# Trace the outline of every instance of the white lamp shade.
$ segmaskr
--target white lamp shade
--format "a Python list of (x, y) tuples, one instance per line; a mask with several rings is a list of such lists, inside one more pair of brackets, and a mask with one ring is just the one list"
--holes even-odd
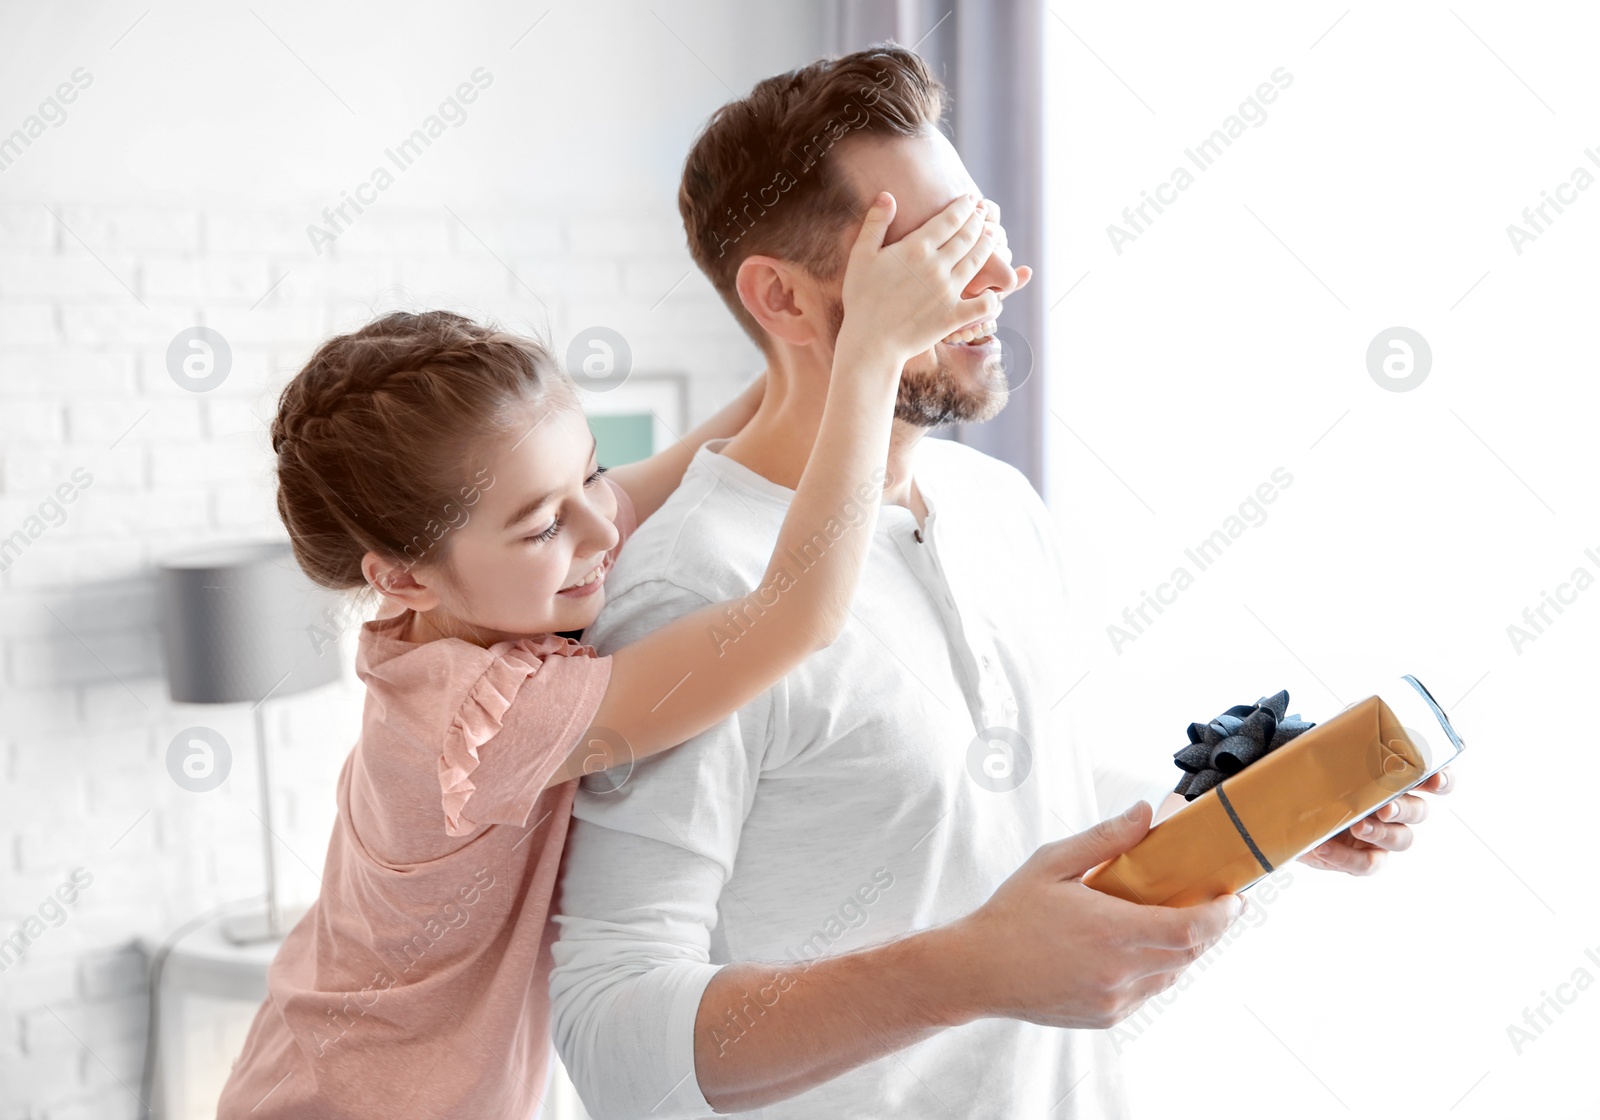
[(258, 702), (268, 697), (283, 697), (336, 681), (341, 674), (338, 642), (339, 601), (336, 594), (311, 582), (300, 569), (287, 542), (258, 542), (209, 547), (170, 558), (161, 565), (162, 628), (170, 694), (173, 701), (187, 703)]

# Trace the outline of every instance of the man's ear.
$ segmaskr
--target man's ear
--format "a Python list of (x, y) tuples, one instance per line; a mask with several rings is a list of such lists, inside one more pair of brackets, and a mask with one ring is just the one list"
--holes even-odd
[(814, 281), (800, 269), (780, 259), (753, 254), (742, 262), (736, 276), (736, 289), (745, 308), (763, 329), (776, 338), (796, 346), (810, 345), (822, 337), (826, 325), (819, 321)]
[(440, 605), (440, 597), (432, 587), (417, 578), (417, 569), (379, 556), (370, 550), (362, 558), (361, 569), (368, 583), (388, 599), (418, 612), (430, 611)]

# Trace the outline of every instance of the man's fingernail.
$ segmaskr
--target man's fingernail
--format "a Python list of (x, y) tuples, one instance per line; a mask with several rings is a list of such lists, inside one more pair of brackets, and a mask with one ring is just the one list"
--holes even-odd
[(1237, 918), (1242, 913), (1244, 906), (1243, 900), (1239, 896), (1235, 895), (1229, 897), (1226, 909), (1230, 918)]
[(1144, 804), (1143, 799), (1128, 808), (1123, 815), (1124, 819), (1133, 820), (1138, 818), (1140, 811), (1140, 806)]

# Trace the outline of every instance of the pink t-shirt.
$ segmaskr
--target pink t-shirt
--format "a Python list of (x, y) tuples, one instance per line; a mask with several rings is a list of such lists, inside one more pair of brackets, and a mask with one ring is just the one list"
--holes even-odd
[[(612, 660), (557, 634), (481, 647), (454, 638), (415, 644), (396, 637), (410, 612), (363, 624), (356, 671), (367, 686), (362, 733), (339, 775), (336, 818), (318, 900), (287, 936), (268, 972), (268, 990), (218, 1105), (220, 1119), (384, 1117), (490, 1117), (521, 1120), (538, 1114), (545, 1085), (549, 1040), (548, 981), (557, 929), (549, 914), (577, 782), (543, 788), (589, 726), (609, 683)], [(637, 524), (631, 499), (612, 482), (618, 502), (619, 551)]]

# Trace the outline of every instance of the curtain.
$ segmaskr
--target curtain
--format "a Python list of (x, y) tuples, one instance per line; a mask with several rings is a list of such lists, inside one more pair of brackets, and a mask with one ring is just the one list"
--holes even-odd
[[(950, 106), (946, 129), (979, 189), (1000, 203), (1014, 261), (1039, 269), (1043, 259), (1044, 145), (1043, 124), (1044, 0), (835, 0), (825, 6), (824, 41), (840, 54), (890, 40), (918, 52), (946, 85)], [(981, 424), (960, 424), (931, 434), (960, 441), (1017, 467), (1043, 496), (1047, 407), (1043, 371), (1045, 314), (1039, 278), (1006, 300), (1001, 325), (1016, 334), (1001, 337), (1007, 344), (1008, 375), (1013, 387), (1008, 403), (996, 418)]]

